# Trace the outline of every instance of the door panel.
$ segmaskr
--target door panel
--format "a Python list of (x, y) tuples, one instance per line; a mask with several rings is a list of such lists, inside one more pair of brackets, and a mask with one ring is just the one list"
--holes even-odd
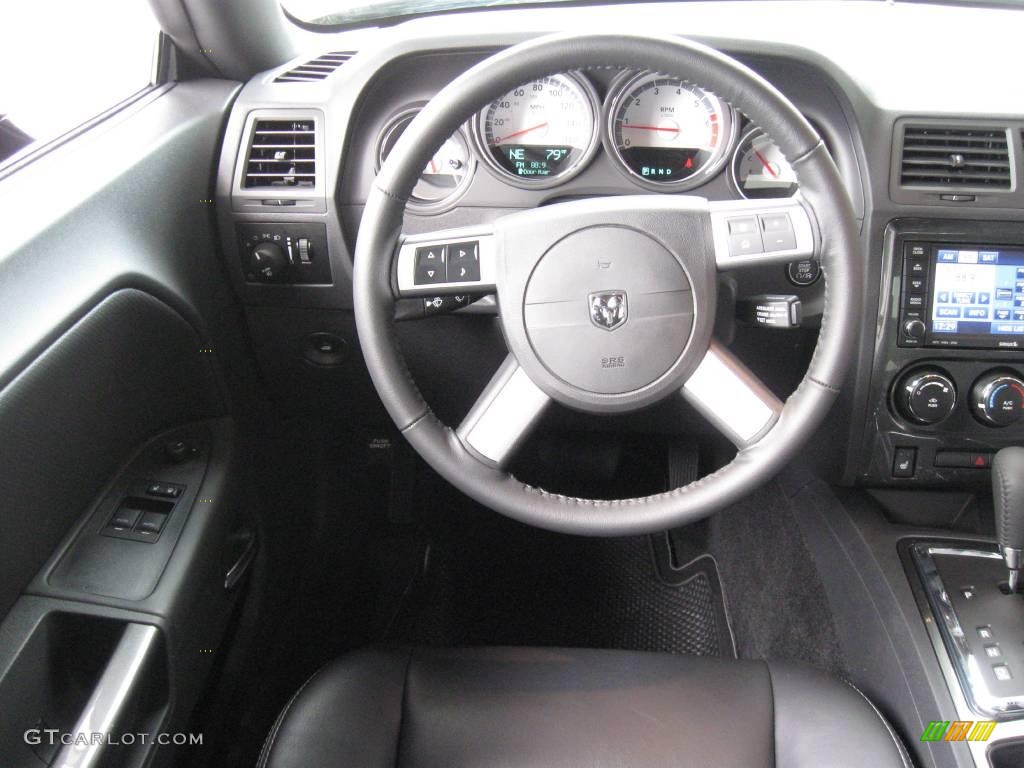
[(223, 414), (224, 405), (209, 356), (201, 352), (201, 341), (195, 330), (167, 305), (137, 289), (122, 289), (108, 296), (45, 351), (0, 393), (0, 432), (4, 437), (5, 464), (0, 472), (0, 497), (5, 500), (0, 518), (0, 615), (5, 613), (91, 501), (135, 448), (158, 431), (181, 422)]
[(0, 251), (0, 418), (3, 460), (0, 470), (0, 618), (115, 471), (147, 437), (172, 424), (226, 413), (226, 398), (217, 373), (216, 353), (200, 352), (215, 347), (202, 316), (219, 316), (227, 297), (214, 246), (208, 190), (221, 124), (236, 85), (215, 80), (163, 89), (0, 182), (0, 210), (4, 210), (6, 251)]
[[(158, 88), (104, 122), (0, 180), (0, 207), (4, 221), (0, 258), (0, 709), (25, 722), (72, 729), (93, 686), (131, 684), (144, 702), (130, 721), (144, 730), (182, 728), (204, 684), (238, 597), (237, 566), (252, 537), (243, 495), (247, 444), (244, 422), (254, 387), (238, 302), (230, 290), (213, 231), (212, 177), (226, 115), (238, 86), (233, 82), (209, 80)], [(168, 510), (165, 528), (149, 542), (141, 533), (111, 531), (111, 510), (147, 496), (146, 479), (175, 483), (183, 492), (174, 503), (142, 498), (143, 508)], [(4, 766), (35, 765), (54, 757), (21, 739), (21, 728), (0, 733)], [(137, 637), (145, 637), (154, 661), (140, 679), (127, 679), (121, 662)], [(148, 748), (116, 756), (125, 765), (164, 765), (169, 750), (160, 748), (156, 760)], [(191, 452), (181, 459), (166, 451), (169, 441), (188, 443)]]

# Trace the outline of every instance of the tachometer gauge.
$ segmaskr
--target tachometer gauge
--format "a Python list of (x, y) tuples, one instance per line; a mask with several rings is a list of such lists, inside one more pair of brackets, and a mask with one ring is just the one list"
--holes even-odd
[(490, 167), (509, 182), (526, 187), (545, 187), (564, 182), (583, 169), (596, 150), (598, 137), (597, 100), (592, 87), (580, 78), (570, 74), (562, 74), (538, 79), (514, 89), (493, 102), (480, 113), (477, 122), (477, 136), (481, 154)]
[(798, 191), (797, 175), (776, 144), (760, 128), (754, 128), (746, 134), (740, 142), (733, 157), (732, 166), (732, 179), (737, 190), (744, 198), (783, 198), (793, 196)]
[[(451, 203), (465, 188), (471, 180), (474, 162), (466, 139), (461, 131), (456, 131), (435, 154), (425, 168), (413, 190), (410, 200), (410, 206), (433, 210)], [(378, 142), (376, 167), (378, 171), (403, 133), (418, 113), (420, 108), (411, 108), (396, 115), (382, 133)]]
[(722, 166), (735, 131), (732, 110), (712, 94), (678, 79), (647, 72), (630, 78), (619, 87), (608, 110), (608, 138), (611, 152), (625, 170), (642, 185), (665, 191), (691, 188), (702, 183)]

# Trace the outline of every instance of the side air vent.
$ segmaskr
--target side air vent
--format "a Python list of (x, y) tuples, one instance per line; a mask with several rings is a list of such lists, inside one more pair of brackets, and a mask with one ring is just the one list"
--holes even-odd
[(312, 82), (321, 81), (325, 79), (347, 61), (355, 55), (355, 51), (343, 51), (326, 53), (310, 61), (291, 69), (275, 78), (274, 82)]
[(1009, 190), (1012, 186), (1011, 163), (1007, 129), (1002, 128), (927, 126), (906, 125), (904, 129), (900, 173), (900, 185), (912, 188), (974, 189), (981, 190)]
[(271, 187), (300, 188), (315, 186), (316, 172), (316, 148), (315, 121), (311, 119), (288, 120), (276, 119), (257, 119), (253, 124), (252, 136), (245, 168), (244, 188)]

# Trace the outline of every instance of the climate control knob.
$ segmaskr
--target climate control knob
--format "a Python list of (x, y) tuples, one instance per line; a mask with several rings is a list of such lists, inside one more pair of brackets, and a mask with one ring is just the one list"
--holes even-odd
[(256, 279), (260, 281), (271, 282), (278, 280), (282, 277), (289, 264), (288, 258), (281, 246), (271, 242), (265, 241), (259, 243), (251, 249), (249, 263), (249, 273)]
[(956, 407), (956, 388), (949, 376), (935, 369), (920, 369), (904, 376), (900, 381), (894, 393), (897, 407), (904, 416), (920, 424), (936, 424), (948, 418)]
[(1018, 376), (999, 372), (991, 372), (980, 377), (973, 386), (971, 405), (973, 413), (981, 422), (991, 426), (1002, 427), (1015, 423), (1024, 417), (1024, 382)]

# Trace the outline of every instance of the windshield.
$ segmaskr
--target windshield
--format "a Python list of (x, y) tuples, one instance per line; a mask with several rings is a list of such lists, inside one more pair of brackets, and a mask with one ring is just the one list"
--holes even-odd
[(482, 7), (541, 4), (547, 5), (560, 2), (569, 2), (573, 0), (365, 0), (347, 3), (342, 0), (282, 0), (282, 4), (291, 15), (304, 22), (318, 25), (341, 26), (394, 19), (421, 14)]
[[(342, 0), (281, 0), (283, 6), (295, 19), (308, 24), (337, 27), (364, 25), (378, 23), (392, 23), (413, 16), (452, 11), (490, 7), (536, 5), (551, 5), (561, 3), (579, 2), (579, 0), (357, 0), (353, 3)], [(1022, 7), (1022, 0), (900, 0), (904, 2), (926, 2), (1016, 8)]]

